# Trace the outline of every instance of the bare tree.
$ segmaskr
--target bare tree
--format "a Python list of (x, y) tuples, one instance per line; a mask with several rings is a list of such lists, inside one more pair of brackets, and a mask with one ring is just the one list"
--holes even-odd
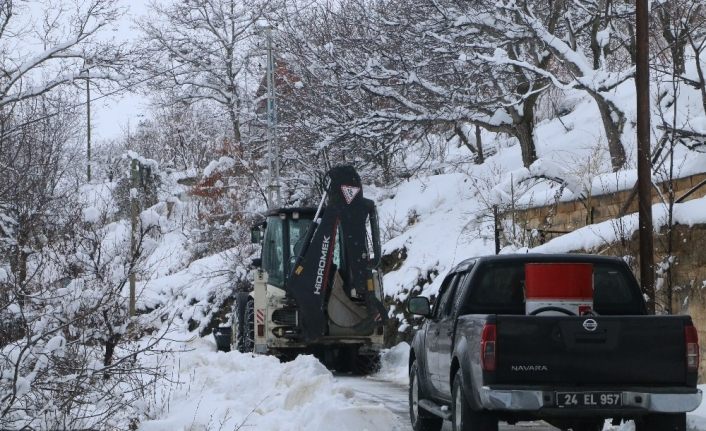
[(543, 77), (560, 89), (577, 89), (585, 91), (597, 104), (606, 135), (613, 171), (622, 168), (626, 161), (626, 153), (621, 141), (626, 118), (625, 114), (613, 99), (610, 92), (633, 76), (635, 70), (630, 61), (616, 55), (621, 50), (631, 53), (632, 42), (630, 26), (626, 23), (634, 12), (628, 5), (604, 0), (591, 0), (583, 2), (554, 1), (564, 21), (553, 28), (545, 23), (538, 14), (539, 4), (528, 0), (520, 2), (511, 1), (497, 3), (498, 10), (506, 12), (506, 16), (511, 17), (513, 33), (526, 35), (540, 42), (557, 60), (539, 68), (525, 53), (519, 57), (503, 49), (496, 51), (493, 56), (484, 57), (485, 61), (516, 66)]
[(653, 23), (655, 33), (661, 37), (654, 37), (658, 41), (662, 40), (666, 46), (659, 47), (669, 53), (669, 61), (676, 68), (677, 76), (685, 74), (686, 68), (686, 49), (691, 45), (690, 38), (703, 25), (706, 12), (706, 4), (702, 1), (670, 0), (655, 4), (655, 14), (658, 19)]
[(102, 41), (98, 37), (105, 28), (119, 16), (119, 11), (110, 0), (71, 1), (63, 0), (53, 3), (51, 8), (43, 8), (39, 14), (32, 11), (30, 3), (13, 0), (5, 0), (0, 6), (0, 107), (7, 111), (15, 103), (42, 95), (57, 87), (87, 79), (89, 70), (91, 79), (97, 82), (105, 80), (114, 81), (121, 78), (120, 69), (125, 66), (126, 56), (124, 50), (117, 48), (109, 41)]
[(253, 89), (262, 77), (256, 66), (258, 61), (264, 61), (263, 53), (257, 51), (257, 23), (269, 14), (274, 6), (270, 0), (225, 1), (211, 0), (185, 0), (166, 6), (153, 3), (151, 7), (154, 16), (139, 21), (139, 26), (144, 35), (142, 40), (145, 48), (145, 59), (141, 66), (156, 77), (151, 82), (153, 88), (166, 91), (175, 99), (187, 102), (211, 101), (222, 107), (230, 121), (231, 135), (234, 142), (240, 144), (242, 137), (242, 124), (248, 113), (248, 104), (253, 96)]
[(218, 108), (209, 103), (202, 103), (198, 106), (175, 102), (168, 105), (156, 105), (151, 108), (149, 117), (141, 121), (117, 146), (132, 150), (143, 156), (156, 160), (161, 167), (182, 170), (205, 168), (210, 161), (232, 152), (235, 146), (229, 145), (228, 126), (218, 119), (220, 113)]

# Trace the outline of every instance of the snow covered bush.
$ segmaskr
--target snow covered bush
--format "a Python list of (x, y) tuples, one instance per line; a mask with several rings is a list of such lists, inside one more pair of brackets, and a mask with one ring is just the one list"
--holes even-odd
[(152, 363), (145, 365), (143, 355), (151, 351), (159, 338), (143, 338), (155, 326), (146, 318), (138, 325), (128, 312), (128, 282), (131, 275), (146, 272), (145, 261), (154, 246), (153, 233), (159, 229), (158, 222), (148, 214), (139, 218), (134, 242), (131, 246), (131, 229), (125, 221), (111, 222), (113, 206), (107, 197), (103, 206), (87, 206), (79, 195), (64, 196), (64, 207), (54, 211), (54, 228), (61, 233), (27, 256), (25, 273), (3, 271), (0, 281), (0, 315), (5, 323), (0, 330), (0, 428), (75, 429), (79, 428), (124, 429), (141, 414), (134, 407), (136, 401), (145, 398), (160, 376), (160, 368)]

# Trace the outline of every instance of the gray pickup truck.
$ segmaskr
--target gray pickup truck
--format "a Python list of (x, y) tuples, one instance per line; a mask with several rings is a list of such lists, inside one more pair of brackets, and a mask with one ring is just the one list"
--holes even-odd
[[(700, 406), (702, 395), (696, 386), (699, 360), (699, 348), (696, 330), (689, 316), (647, 316), (646, 305), (637, 282), (626, 264), (620, 259), (585, 255), (536, 255), (526, 254), (482, 257), (464, 261), (453, 269), (444, 279), (432, 310), (426, 297), (414, 297), (409, 300), (408, 311), (427, 318), (413, 339), (409, 365), (410, 380), (409, 399), (411, 421), (415, 431), (435, 431), (440, 429), (444, 418), (452, 421), (455, 431), (497, 431), (499, 421), (511, 422), (544, 420), (563, 430), (599, 431), (607, 418), (617, 424), (624, 420), (634, 420), (638, 431), (686, 431), (686, 413)], [(557, 307), (540, 307), (528, 315), (525, 283), (527, 264), (563, 264), (588, 265), (592, 304), (586, 315)]]

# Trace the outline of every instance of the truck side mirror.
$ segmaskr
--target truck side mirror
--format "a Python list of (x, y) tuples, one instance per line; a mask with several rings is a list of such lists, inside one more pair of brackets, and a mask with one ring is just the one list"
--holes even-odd
[(251, 266), (254, 268), (261, 268), (262, 264), (262, 262), (261, 258), (253, 258), (251, 262)]
[(256, 227), (251, 229), (251, 243), (254, 244), (258, 244), (260, 243), (262, 238), (261, 231), (258, 227)]
[(407, 308), (409, 312), (416, 315), (420, 315), (424, 317), (427, 317), (431, 315), (430, 305), (428, 298), (422, 296), (419, 296), (409, 299)]

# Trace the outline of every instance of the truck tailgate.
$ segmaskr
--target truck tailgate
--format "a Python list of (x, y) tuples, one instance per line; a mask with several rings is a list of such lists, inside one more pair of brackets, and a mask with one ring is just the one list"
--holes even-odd
[(528, 385), (548, 384), (557, 385), (622, 385), (681, 386), (687, 384), (687, 374), (685, 358), (685, 325), (690, 324), (689, 316), (599, 316), (591, 317), (523, 316), (497, 315), (497, 365), (494, 382), (499, 384)]

